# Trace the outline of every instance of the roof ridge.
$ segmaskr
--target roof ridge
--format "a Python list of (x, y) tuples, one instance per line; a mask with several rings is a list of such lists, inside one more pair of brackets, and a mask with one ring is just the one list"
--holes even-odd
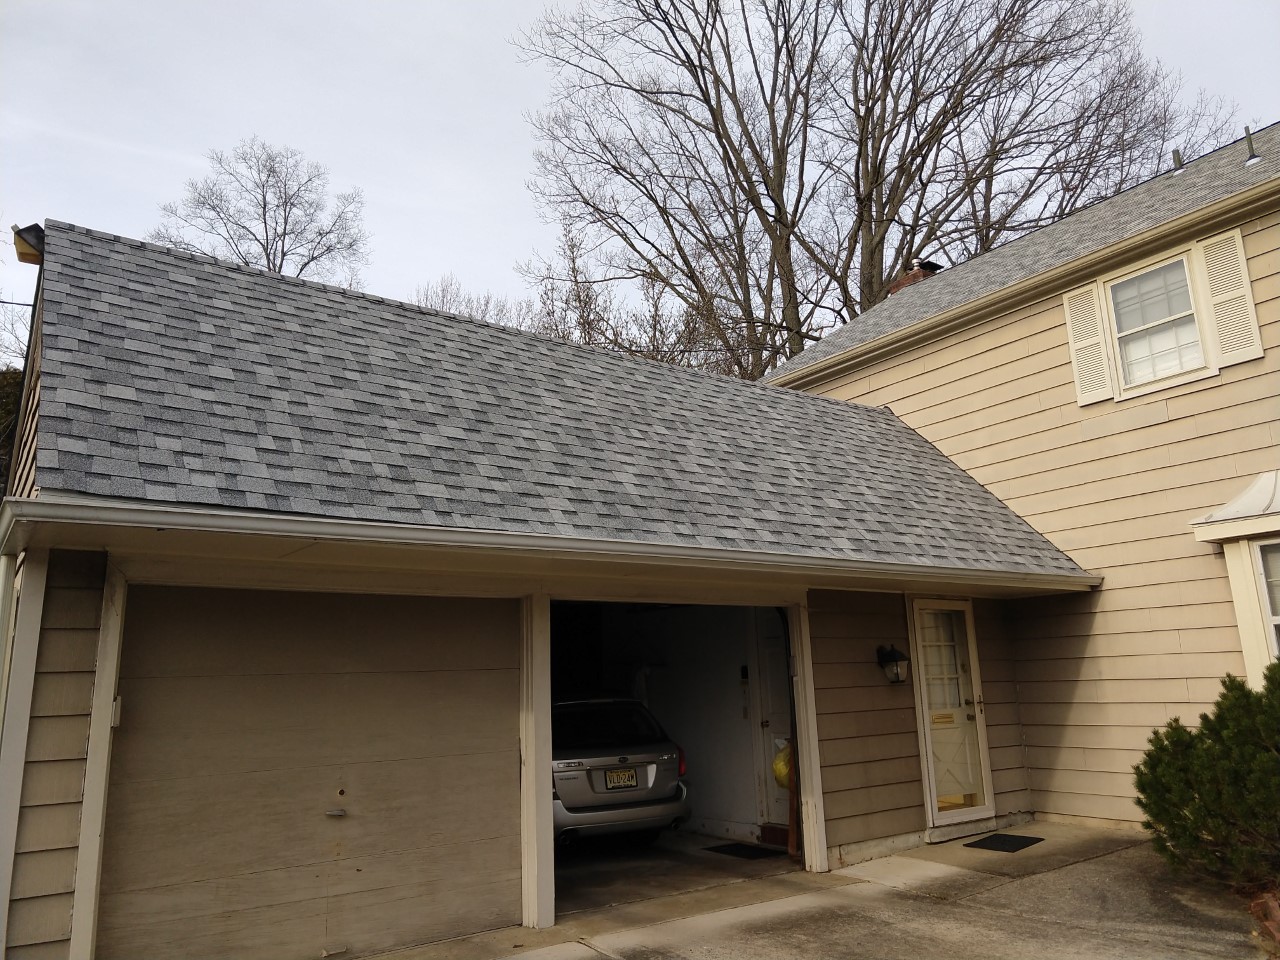
[[(1045, 230), (1049, 229), (1101, 204), (1111, 201), (1162, 178), (1183, 173), (1216, 155), (1244, 142), (1247, 137), (1242, 136), (1183, 162), (1182, 166), (1160, 171), (1140, 181), (1131, 184), (1114, 193), (1096, 199), (1074, 209), (1063, 217), (997, 244), (992, 248), (947, 269), (956, 270), (998, 250), (1002, 250)], [(1276, 121), (1256, 130), (1250, 130), (1251, 136), (1261, 135), (1275, 127), (1280, 127), (1280, 121)]]
[[(942, 277), (950, 285), (958, 275), (962, 280), (981, 272), (989, 263), (992, 256), (1016, 256), (1020, 247), (1040, 241), (1046, 236), (1057, 237), (1061, 231), (1068, 231), (1083, 217), (1103, 206), (1173, 177), (1200, 173), (1213, 164), (1222, 162), (1222, 155), (1243, 144), (1247, 138), (1243, 135), (1183, 163), (1180, 168), (1164, 170), (1112, 194), (1100, 198), (1073, 210), (1063, 217), (1020, 234), (974, 256), (953, 265), (927, 281), (909, 285), (894, 295), (873, 305), (833, 330), (828, 335), (765, 374), (765, 380), (771, 382), (790, 372), (802, 370), (861, 345), (867, 340), (856, 340), (845, 347), (846, 331), (863, 328), (866, 318), (873, 315), (880, 319), (886, 306), (892, 302), (899, 310), (935, 296)], [(889, 328), (890, 332), (915, 323), (924, 323), (943, 312), (974, 302), (984, 296), (984, 292), (970, 292), (946, 306), (934, 309), (907, 323), (896, 324)], [(1280, 138), (1280, 120), (1249, 132), (1253, 138)], [(1211, 199), (1165, 218), (1157, 226), (1198, 210), (1215, 201)], [(1126, 238), (1118, 237), (1099, 242), (1091, 249), (1102, 249)], [(1280, 181), (1279, 172), (1248, 186), (1255, 186)], [(1026, 279), (1051, 268), (1045, 267), (1017, 280)], [(1242, 186), (1231, 191), (1227, 196), (1246, 188)]]
[[(680, 375), (774, 389), (773, 385), (760, 380), (753, 381), (699, 368), (679, 366), (651, 358), (558, 338), (545, 334), (449, 311), (426, 307), (416, 303), (281, 273), (212, 256), (87, 227), (70, 222), (49, 218), (45, 220), (46, 231), (51, 227), (101, 240), (225, 269), (276, 282), (284, 281), (293, 287), (331, 292), (356, 300), (370, 302), (413, 311), (424, 316), (475, 325), (515, 339), (526, 338), (584, 352), (593, 357), (608, 357), (618, 361), (653, 365), (665, 371), (675, 371)], [(850, 406), (842, 401), (833, 401), (842, 406)], [(853, 403), (859, 408), (867, 404)]]

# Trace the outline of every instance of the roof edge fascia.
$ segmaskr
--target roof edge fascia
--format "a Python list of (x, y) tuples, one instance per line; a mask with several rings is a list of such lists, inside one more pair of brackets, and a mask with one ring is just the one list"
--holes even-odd
[(1011, 312), (1079, 283), (1081, 274), (1093, 274), (1104, 268), (1110, 270), (1116, 258), (1135, 259), (1177, 241), (1179, 234), (1204, 231), (1211, 232), (1240, 217), (1259, 213), (1280, 197), (1279, 176), (1126, 239), (1112, 243), (1062, 265), (1034, 275), (867, 342), (766, 382), (774, 386), (802, 389), (868, 365), (886, 357)]
[(22, 530), (36, 524), (77, 525), (287, 538), (305, 540), (470, 550), (550, 558), (595, 559), (708, 568), (733, 568), (755, 572), (808, 573), (879, 580), (915, 580), (924, 582), (981, 584), (988, 586), (1034, 588), (1050, 591), (1087, 591), (1101, 584), (1102, 577), (1089, 573), (1061, 574), (940, 567), (672, 545), (659, 543), (607, 540), (399, 524), (220, 509), (147, 504), (103, 498), (70, 497), (45, 491), (36, 499), (6, 498), (0, 508), (0, 553), (16, 553), (26, 545), (20, 541)]

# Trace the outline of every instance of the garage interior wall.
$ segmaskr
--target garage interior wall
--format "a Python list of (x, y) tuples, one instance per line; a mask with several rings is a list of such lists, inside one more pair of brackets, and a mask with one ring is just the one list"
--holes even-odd
[(12, 960), (61, 960), (69, 955), (72, 909), (89, 729), (106, 564), (106, 554), (54, 550), (49, 555), (19, 814), (5, 956)]
[(121, 724), (116, 732), (107, 801), (97, 957), (101, 960), (178, 954), (283, 960), (343, 952), (355, 955), (520, 923), (521, 914), (518, 715), (520, 622), (518, 601), (321, 594), (135, 586), (131, 588), (120, 655)]
[(642, 675), (645, 700), (671, 736), (685, 751), (689, 766), (685, 781), (690, 791), (692, 815), (686, 829), (702, 834), (748, 841), (759, 840), (759, 809), (755, 790), (757, 771), (750, 691), (741, 671), (751, 660), (755, 635), (754, 608), (677, 607), (657, 608), (629, 617), (618, 653), (643, 662)]
[[(927, 826), (913, 687), (916, 674), (913, 664), (907, 684), (889, 684), (876, 660), (877, 646), (892, 644), (905, 653), (909, 651), (907, 600), (902, 594), (813, 591), (808, 600), (813, 653), (819, 744), (829, 855), (834, 866), (879, 854), (871, 843), (906, 836), (914, 846)], [(1027, 773), (1023, 756), (1012, 651), (999, 603), (977, 600), (974, 613), (993, 772), (997, 816), (1030, 810)]]
[(759, 720), (753, 700), (760, 618), (772, 618), (775, 631), (782, 622), (775, 608), (689, 605), (590, 603), (556, 603), (553, 608), (553, 698), (559, 700), (607, 696), (630, 697), (645, 702), (687, 757), (691, 817), (684, 829), (701, 834), (751, 842), (760, 840), (761, 806), (758, 783), (764, 774), (756, 727)]

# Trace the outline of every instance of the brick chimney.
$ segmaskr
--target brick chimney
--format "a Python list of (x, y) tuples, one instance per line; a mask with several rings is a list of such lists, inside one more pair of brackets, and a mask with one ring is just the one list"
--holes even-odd
[(891, 283), (888, 289), (888, 295), (892, 295), (902, 289), (935, 274), (943, 269), (942, 265), (919, 258), (914, 258), (910, 269), (897, 279)]

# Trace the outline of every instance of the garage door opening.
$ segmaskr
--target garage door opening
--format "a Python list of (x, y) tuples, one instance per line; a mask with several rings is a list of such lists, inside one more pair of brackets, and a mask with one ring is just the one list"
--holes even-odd
[(556, 827), (556, 915), (672, 894), (725, 882), (801, 869), (797, 788), (794, 775), (787, 776), (786, 756), (795, 740), (786, 611), (778, 608), (583, 602), (553, 602), (551, 612), (551, 670)]

